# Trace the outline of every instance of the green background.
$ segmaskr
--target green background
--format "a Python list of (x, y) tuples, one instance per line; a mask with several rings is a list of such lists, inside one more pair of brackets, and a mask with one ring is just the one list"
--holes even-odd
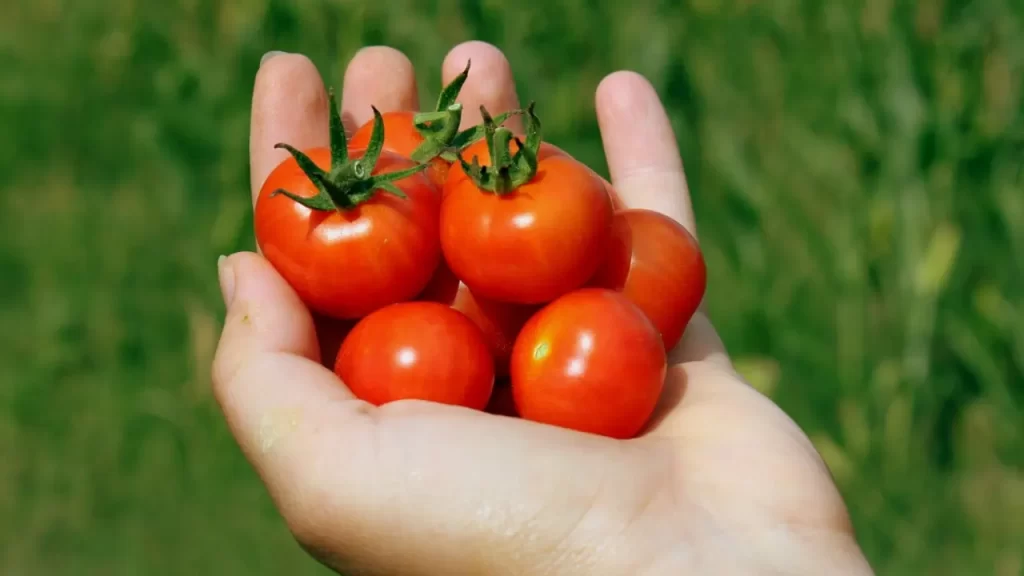
[(803, 425), (829, 463), (849, 505), (863, 548), (880, 574), (1023, 574), (1024, 565), (1024, 98), (1024, 4), (1015, 0), (849, 0), (546, 1), (392, 0), (385, 2), (154, 0), (14, 0), (0, 20), (0, 323), (0, 573), (15, 576), (53, 574), (323, 574), (298, 548), (234, 444), (210, 396), (209, 368), (223, 313), (214, 270), (218, 254), (252, 247), (246, 138), (252, 82), (261, 54), (272, 48), (311, 55), (329, 83), (337, 86), (348, 58), (362, 45), (384, 43), (400, 48), (415, 62), (424, 103), (435, 99), (442, 57), (459, 41), (478, 38), (498, 44), (512, 60), (522, 99), (542, 102), (547, 137), (605, 173), (593, 106), (593, 90), (606, 73), (629, 67), (650, 77), (667, 104), (683, 152), (710, 271), (710, 312), (743, 372)]

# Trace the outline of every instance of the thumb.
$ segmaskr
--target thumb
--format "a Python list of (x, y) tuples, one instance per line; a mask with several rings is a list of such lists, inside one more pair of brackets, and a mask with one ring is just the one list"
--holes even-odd
[(325, 564), (338, 569), (354, 569), (389, 574), (594, 573), (592, 563), (605, 562), (621, 573), (637, 573), (626, 565), (650, 563), (652, 555), (663, 550), (664, 538), (650, 538), (635, 527), (659, 494), (658, 486), (671, 466), (671, 459), (651, 457), (650, 448), (457, 407), (417, 401), (396, 402), (377, 408), (356, 398), (331, 371), (319, 364), (312, 317), (295, 293), (266, 260), (254, 254), (236, 254), (220, 264), (228, 312), (213, 371), (215, 394), (236, 439), (298, 542)]
[[(369, 446), (364, 436), (371, 432), (371, 406), (356, 399), (331, 370), (321, 365), (313, 317), (292, 288), (262, 256), (252, 253), (240, 253), (221, 259), (218, 265), (220, 281), (227, 309), (226, 320), (213, 364), (212, 375), (214, 395), (238, 444), (265, 484), (271, 497), (296, 532), (294, 523), (310, 517), (320, 517), (312, 509), (320, 505), (309, 487), (329, 485), (317, 477), (326, 456), (360, 468), (347, 454), (326, 450), (322, 432), (329, 428), (333, 445)], [(350, 442), (350, 436), (362, 436)]]

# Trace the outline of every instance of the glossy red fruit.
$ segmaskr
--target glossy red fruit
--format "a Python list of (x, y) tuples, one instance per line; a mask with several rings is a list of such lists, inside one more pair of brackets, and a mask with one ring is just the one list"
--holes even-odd
[(554, 150), (546, 152), (541, 144), (538, 121), (531, 107), (528, 111), (527, 138), (523, 148), (512, 146), (512, 133), (504, 128), (490, 128), (488, 138), (465, 149), (463, 159), (476, 159), (478, 165), (454, 164), (444, 187), (440, 221), (441, 244), (445, 259), (455, 275), (477, 295), (496, 301), (523, 304), (543, 304), (584, 285), (593, 275), (602, 261), (611, 232), (612, 210), (611, 198), (600, 178), (581, 162)]
[(522, 418), (580, 431), (622, 439), (632, 437), (639, 433), (651, 417), (662, 390), (667, 369), (666, 353), (658, 333), (642, 311), (620, 293), (605, 289), (587, 288), (569, 293), (545, 307), (527, 322), (516, 341), (511, 358), (511, 384), (516, 410)]
[(686, 327), (701, 303), (706, 287), (706, 265), (697, 241), (680, 223), (660, 213), (648, 210), (636, 209), (621, 211), (615, 215), (612, 239), (604, 262), (591, 281), (591, 285), (620, 291), (643, 311), (661, 334), (666, 350), (671, 350), (679, 342)]
[(300, 151), (282, 144), (292, 155), (273, 171), (261, 188), (255, 207), (254, 228), (261, 251), (313, 311), (333, 318), (356, 319), (386, 305), (415, 298), (429, 282), (441, 257), (438, 233), (440, 194), (421, 172), (426, 167), (396, 154), (382, 151), (383, 119), (374, 109), (378, 129), (369, 149), (348, 149), (333, 95), (331, 99), (331, 147)]
[(432, 302), (403, 302), (380, 309), (360, 320), (343, 341), (335, 366), (335, 372), (357, 397), (375, 405), (406, 399), (416, 399), (483, 410), (488, 404), (494, 384), (493, 364), (488, 346), (476, 325), (461, 313), (443, 304)]

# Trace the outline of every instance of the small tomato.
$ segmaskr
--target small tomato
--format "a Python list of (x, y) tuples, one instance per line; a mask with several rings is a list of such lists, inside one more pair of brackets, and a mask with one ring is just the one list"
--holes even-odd
[(452, 167), (444, 186), (440, 220), (440, 237), (444, 257), (455, 275), (477, 295), (496, 301), (524, 304), (543, 304), (579, 287), (589, 280), (601, 262), (611, 233), (612, 209), (611, 199), (600, 178), (588, 167), (555, 148), (542, 146), (539, 123), (531, 106), (527, 112), (527, 143), (511, 151), (512, 134), (508, 129), (495, 127), (493, 121), (485, 114), (486, 139), (468, 147), (463, 156), (475, 159), (471, 165), (463, 159)]
[(441, 257), (438, 235), (439, 196), (436, 189), (421, 172), (425, 167), (399, 155), (382, 151), (383, 120), (375, 108), (375, 136), (366, 150), (349, 150), (332, 92), (331, 99), (331, 146), (302, 152), (282, 143), (278, 145), (292, 154), (272, 172), (260, 190), (255, 208), (254, 229), (261, 251), (313, 311), (335, 318), (357, 319), (383, 306), (414, 298), (427, 285)]
[(610, 243), (606, 258), (589, 285), (607, 288), (621, 292), (645, 313), (660, 333), (667, 351), (673, 349), (681, 338), (687, 325), (700, 304), (706, 290), (706, 265), (697, 241), (682, 225), (667, 216), (650, 210), (634, 209), (617, 212), (613, 223), (613, 239)]
[(406, 399), (416, 399), (483, 410), (488, 404), (494, 384), (493, 362), (483, 335), (474, 323), (458, 311), (437, 302), (403, 302), (379, 309), (359, 321), (344, 340), (335, 365), (335, 372), (357, 397), (375, 405)]
[(666, 353), (658, 333), (642, 311), (621, 294), (607, 289), (584, 288), (563, 296), (542, 309), (527, 322), (515, 342), (511, 359), (511, 384), (516, 411), (522, 418), (580, 431), (622, 439), (633, 437), (641, 431), (653, 413), (663, 388), (667, 367)]

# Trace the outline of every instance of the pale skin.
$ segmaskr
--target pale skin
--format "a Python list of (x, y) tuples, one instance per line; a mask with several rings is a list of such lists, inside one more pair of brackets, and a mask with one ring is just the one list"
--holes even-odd
[[(286, 282), (256, 253), (238, 253), (221, 260), (218, 268), (228, 313), (213, 368), (214, 391), (230, 428), (299, 543), (322, 563), (347, 574), (472, 575), (849, 574), (872, 574), (856, 541), (844, 502), (818, 454), (796, 423), (735, 373), (727, 353), (707, 316), (699, 311), (671, 358), (664, 397), (648, 429), (636, 440), (618, 441), (472, 410), (415, 401), (396, 402), (376, 409), (357, 399), (321, 361), (312, 317)], [(687, 184), (673, 133), (657, 94), (646, 80), (632, 72), (616, 72), (599, 83), (595, 101), (612, 183), (628, 207), (660, 210), (697, 234)], [(266, 57), (255, 80), (250, 145), (253, 198), (267, 175), (287, 154), (273, 146), (281, 140), (301, 148), (328, 144), (328, 107), (325, 84), (314, 65), (302, 55), (277, 54)], [(350, 130), (372, 117), (371, 104), (382, 111), (416, 109), (419, 99), (411, 62), (397, 50), (376, 46), (360, 51), (348, 65), (341, 94), (342, 114)], [(508, 62), (497, 48), (477, 41), (457, 45), (444, 59), (442, 81), (448, 83), (472, 59), (472, 72), (461, 94), (464, 127), (480, 122), (480, 104), (494, 114), (520, 107)]]

